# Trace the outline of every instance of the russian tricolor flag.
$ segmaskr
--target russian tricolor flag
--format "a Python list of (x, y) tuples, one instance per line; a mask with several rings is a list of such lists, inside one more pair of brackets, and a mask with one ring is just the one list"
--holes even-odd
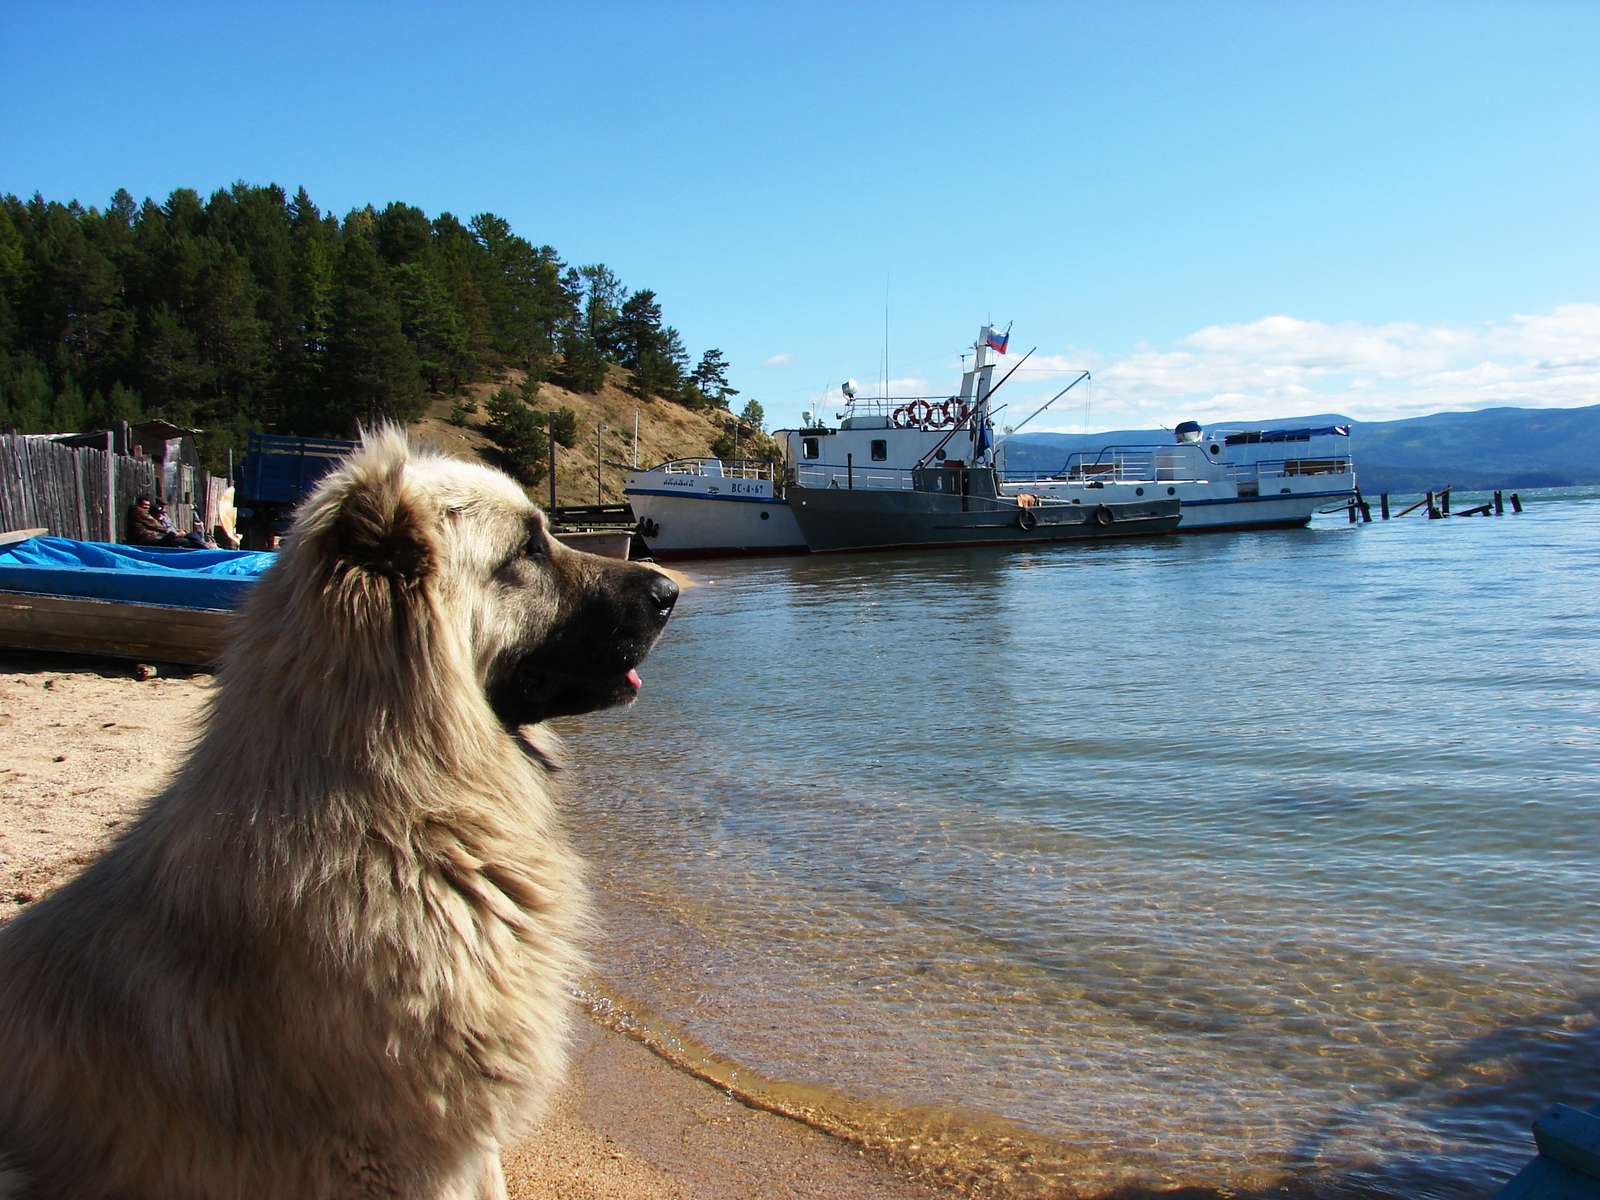
[(1009, 341), (1009, 329), (1005, 334), (998, 333), (991, 329), (986, 334), (986, 343), (989, 348), (1002, 355), (1006, 353)]

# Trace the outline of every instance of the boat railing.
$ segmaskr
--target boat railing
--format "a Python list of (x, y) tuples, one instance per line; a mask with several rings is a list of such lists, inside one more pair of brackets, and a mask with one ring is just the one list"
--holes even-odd
[(712, 457), (672, 459), (649, 470), (653, 473), (691, 475), (716, 478), (726, 478), (770, 481), (774, 479), (774, 464), (770, 460), (724, 459)]
[(1002, 478), (1007, 483), (1052, 481), (1081, 482), (1146, 482), (1158, 479), (1175, 479), (1184, 477), (1173, 472), (1176, 465), (1169, 461), (1173, 456), (1163, 454), (1158, 448), (1146, 446), (1138, 447), (1108, 446), (1093, 452), (1075, 452), (1069, 455), (1061, 469), (1051, 472), (1003, 471)]
[(1326, 458), (1299, 458), (1259, 459), (1240, 462), (1223, 462), (1225, 477), (1234, 480), (1255, 480), (1265, 477), (1274, 478), (1346, 473), (1351, 469), (1349, 457), (1330, 457)]
[(1351, 469), (1348, 454), (1318, 457), (1233, 459), (1208, 460), (1197, 470), (1190, 454), (1199, 452), (1187, 447), (1131, 447), (1109, 446), (1093, 452), (1072, 453), (1060, 469), (1052, 472), (1004, 471), (1000, 474), (1005, 483), (1049, 482), (1175, 482), (1200, 478), (1246, 481), (1269, 477), (1298, 476), (1345, 473)]
[(844, 488), (890, 490), (913, 490), (913, 479), (911, 470), (857, 464), (837, 465), (813, 463), (802, 463), (793, 468), (791, 482), (807, 488)]

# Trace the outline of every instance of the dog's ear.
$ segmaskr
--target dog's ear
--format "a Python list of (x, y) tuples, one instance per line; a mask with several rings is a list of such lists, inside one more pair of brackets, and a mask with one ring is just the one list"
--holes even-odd
[(432, 570), (434, 560), (429, 527), (425, 516), (409, 501), (402, 484), (402, 465), (396, 463), (386, 468), (356, 476), (342, 500), (331, 534), (336, 557), (356, 568), (405, 583), (417, 582)]

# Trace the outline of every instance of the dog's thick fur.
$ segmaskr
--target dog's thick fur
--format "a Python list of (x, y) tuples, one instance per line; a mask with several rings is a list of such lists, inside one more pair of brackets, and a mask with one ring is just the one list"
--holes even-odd
[(559, 1074), (585, 908), (580, 863), (564, 839), (547, 785), (558, 753), (552, 736), (523, 726), (632, 699), (638, 664), (665, 623), (678, 589), (658, 571), (571, 552), (548, 538), (542, 515), (507, 477), (475, 465), (415, 453), (393, 430), (373, 436), (305, 502), (280, 559), (253, 590), (221, 667), (207, 729), (173, 781), (102, 860), (0, 930), (0, 1197), (89, 1200), (503, 1197), (497, 1148), (535, 1114)]

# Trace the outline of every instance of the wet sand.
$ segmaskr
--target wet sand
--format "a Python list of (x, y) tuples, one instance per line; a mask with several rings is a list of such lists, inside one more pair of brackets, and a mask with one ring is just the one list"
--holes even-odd
[[(885, 1160), (792, 1120), (744, 1106), (723, 1092), (674, 1068), (638, 1042), (587, 1019), (580, 1022), (572, 1073), (549, 1116), (524, 1143), (505, 1152), (509, 1193), (520, 1200), (786, 1200), (803, 1197), (915, 1200), (944, 1195), (901, 1176)], [(166, 778), (201, 727), (211, 677), (187, 674), (136, 681), (125, 666), (84, 664), (58, 658), (0, 652), (0, 883), (0, 922), (70, 878), (96, 857)]]

